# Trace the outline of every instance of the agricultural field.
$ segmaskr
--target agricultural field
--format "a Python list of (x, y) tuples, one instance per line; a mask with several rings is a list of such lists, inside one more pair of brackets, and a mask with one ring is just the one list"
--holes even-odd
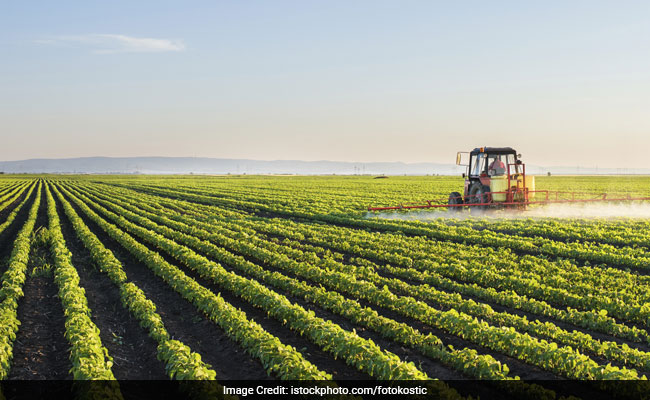
[[(553, 211), (492, 215), (452, 214), (447, 211), (368, 213), (368, 205), (387, 205), (441, 198), (463, 187), (461, 177), (397, 177), (205, 176), (7, 176), (0, 178), (0, 379), (231, 379), (440, 380), (628, 380), (645, 379), (650, 372), (650, 217), (641, 204), (618, 216), (553, 217)], [(537, 177), (538, 188), (599, 193), (603, 191), (650, 196), (650, 177)], [(445, 398), (459, 398), (462, 388), (439, 387)], [(539, 385), (527, 389), (552, 397)]]

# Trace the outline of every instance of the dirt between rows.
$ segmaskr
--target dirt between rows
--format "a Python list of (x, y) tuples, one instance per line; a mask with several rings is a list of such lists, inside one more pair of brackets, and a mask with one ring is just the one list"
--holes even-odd
[(61, 222), (61, 226), (66, 245), (72, 254), (72, 262), (80, 276), (80, 286), (85, 289), (88, 305), (92, 312), (92, 319), (99, 329), (102, 342), (113, 359), (112, 371), (117, 379), (135, 379), (139, 380), (162, 379), (168, 379), (162, 362), (157, 359), (157, 343), (149, 337), (145, 328), (140, 327), (137, 319), (131, 316), (127, 309), (122, 306), (118, 287), (95, 265), (89, 252), (77, 236), (72, 225), (62, 209), (60, 202), (56, 201), (58, 214)]
[[(0, 235), (0, 274), (4, 273), (8, 264), (8, 261), (12, 252), (16, 235), (23, 226), (28, 216), (30, 207), (33, 200), (27, 202), (26, 202), (16, 216), (14, 220)], [(0, 212), (0, 224), (5, 222), (10, 213), (13, 212), (20, 203), (27, 196), (27, 190), (25, 190), (18, 199), (17, 199)], [(35, 198), (35, 192), (31, 195), (34, 200)]]
[[(442, 379), (463, 379), (463, 375), (454, 370), (428, 358), (411, 349), (406, 348), (382, 337), (378, 334), (353, 323), (337, 315), (320, 308), (303, 300), (290, 295), (284, 291), (276, 289), (269, 285), (265, 285), (270, 289), (286, 296), (289, 300), (315, 312), (320, 317), (331, 320), (348, 330), (356, 330), (358, 334), (372, 340), (382, 347), (399, 355), (403, 359), (413, 361), (434, 377)], [(457, 348), (469, 347), (477, 349), (481, 352), (491, 354), (496, 358), (508, 364), (513, 372), (524, 378), (535, 379), (557, 379), (557, 376), (509, 357), (499, 354), (494, 354), (489, 350), (472, 344), (462, 339), (427, 326), (411, 319), (370, 304), (363, 303), (363, 307), (368, 306), (378, 311), (383, 315), (390, 314), (390, 318), (412, 325), (419, 325), (419, 329), (426, 333), (431, 332), (444, 339), (445, 343), (452, 344)], [(292, 275), (263, 264), (265, 269), (280, 272), (288, 276), (295, 277)], [(260, 261), (244, 255), (245, 259), (254, 263), (259, 263)], [(175, 261), (170, 256), (166, 255), (170, 263)], [(222, 264), (227, 269), (235, 271), (232, 267)], [(185, 273), (192, 274), (191, 272), (185, 269)], [(210, 287), (210, 282), (204, 284)], [(198, 254), (202, 252), (195, 250)], [(343, 294), (347, 298), (351, 297)]]
[[(362, 307), (368, 307), (376, 311), (382, 316), (404, 323), (417, 329), (424, 334), (431, 333), (439, 338), (447, 345), (452, 345), (456, 348), (472, 348), (483, 354), (490, 354), (496, 359), (507, 364), (511, 370), (511, 374), (515, 374), (524, 379), (559, 379), (556, 375), (527, 364), (513, 358), (472, 343), (459, 337), (452, 335), (411, 318), (360, 299), (354, 298), (348, 294), (339, 292), (343, 297), (359, 302)], [(394, 342), (381, 338), (376, 334), (371, 334), (368, 330), (332, 313), (327, 312), (301, 299), (296, 298), (283, 291), (279, 291), (269, 286), (270, 289), (275, 290), (290, 298), (292, 302), (297, 302), (308, 308), (323, 314), (325, 318), (341, 324), (348, 329), (355, 329), (361, 335), (370, 338), (382, 347), (386, 345), (397, 350), (396, 353), (402, 353), (409, 359), (419, 361), (423, 358), (432, 361), (413, 350), (409, 349), (407, 353), (405, 348), (398, 350), (394, 346), (402, 347)], [(432, 376), (441, 379), (460, 379), (458, 373), (445, 366), (438, 365), (437, 369), (432, 371)], [(276, 272), (300, 280), (305, 280), (293, 274), (264, 264), (260, 264), (267, 270)], [(241, 254), (235, 253), (254, 263), (260, 263), (260, 260)], [(431, 305), (435, 308), (442, 310), (439, 306)], [(310, 280), (305, 282), (314, 285)], [(442, 366), (446, 371), (441, 370)]]
[[(522, 317), (526, 317), (530, 321), (550, 322), (562, 329), (569, 331), (576, 331), (588, 334), (597, 340), (604, 341), (611, 341), (620, 344), (625, 344), (632, 348), (638, 349), (641, 351), (650, 351), (650, 346), (643, 342), (635, 342), (619, 338), (611, 335), (585, 328), (555, 319), (503, 306), (496, 303), (484, 300), (474, 296), (462, 295), (463, 298), (473, 300), (479, 303), (485, 304), (491, 306), (497, 312), (505, 312)], [(350, 258), (352, 257), (366, 259), (380, 265), (385, 265), (386, 263), (382, 261), (348, 253), (343, 253), (336, 249), (318, 244), (309, 243), (307, 240), (300, 243), (312, 244), (341, 254), (345, 257), (343, 263), (351, 265)], [(616, 366), (623, 367), (624, 363), (608, 360), (589, 351), (588, 354), (592, 359), (600, 364), (605, 365), (609, 363)], [(378, 271), (379, 276), (398, 279), (410, 285), (418, 286), (421, 283), (395, 276), (385, 271)], [(426, 303), (430, 306), (443, 311), (447, 311), (451, 307), (443, 307), (436, 303), (428, 299), (424, 299), (419, 296), (412, 296), (415, 298)], [(284, 239), (282, 236), (260, 234), (260, 237), (266, 237)], [(448, 293), (456, 293), (456, 292), (437, 287), (435, 289)], [(534, 337), (549, 340), (548, 338), (533, 334), (528, 334)], [(401, 295), (410, 295), (401, 291), (397, 291), (396, 294)]]
[[(644, 342), (637, 342), (624, 339), (605, 333), (586, 328), (553, 318), (511, 308), (473, 296), (467, 295), (461, 295), (465, 298), (474, 300), (480, 303), (489, 304), (496, 312), (508, 312), (520, 316), (525, 316), (531, 320), (538, 320), (542, 322), (551, 322), (559, 327), (570, 331), (574, 330), (588, 334), (594, 338), (603, 341), (612, 341), (620, 344), (624, 344), (642, 351), (650, 351), (650, 346)], [(324, 248), (343, 255), (346, 263), (350, 264), (350, 257), (366, 259), (381, 266), (387, 264), (385, 261), (359, 255), (347, 253), (326, 245), (312, 243), (305, 239), (301, 244), (309, 244)], [(634, 327), (643, 330), (647, 330), (647, 327), (637, 323), (618, 319), (617, 322), (628, 327)], [(397, 277), (385, 272), (379, 271), (380, 275), (391, 278), (397, 278), (411, 284), (420, 284), (403, 278)], [(284, 236), (270, 234), (260, 233), (260, 237), (277, 238), (281, 240), (285, 238)], [(550, 306), (561, 309), (567, 306), (553, 301), (546, 301)], [(443, 288), (436, 287), (436, 289), (449, 293), (456, 293)], [(303, 223), (308, 222), (293, 218), (294, 222)], [(347, 228), (364, 230), (363, 229), (347, 226)], [(462, 284), (467, 282), (456, 280), (455, 281)]]
[[(309, 219), (302, 218), (297, 216), (284, 214), (276, 212), (257, 210), (253, 210), (244, 206), (240, 206), (229, 204), (224, 204), (219, 206), (227, 209), (244, 212), (248, 214), (252, 213), (256, 216), (270, 218), (281, 218), (300, 223), (309, 222), (333, 225), (358, 230), (369, 230), (369, 229), (340, 222), (334, 222), (317, 218)], [(592, 266), (587, 259), (579, 258), (571, 258), (547, 255), (532, 251), (510, 248), (511, 253), (520, 256), (524, 256), (528, 255), (537, 257), (556, 258), (566, 259), (580, 267)], [(607, 267), (614, 268), (626, 271), (628, 270), (640, 275), (650, 275), (650, 270), (638, 267), (615, 264), (608, 264)], [(461, 238), (437, 239), (431, 237), (402, 232), (399, 232), (405, 236), (422, 237), (435, 241), (465, 244), (467, 241)], [(396, 232), (391, 229), (372, 228), (372, 232), (384, 233), (382, 232), (393, 233)], [(192, 203), (210, 206), (215, 206), (207, 202), (183, 200)], [(142, 188), (134, 188), (130, 190), (146, 193), (151, 195), (151, 193)], [(174, 196), (166, 196), (156, 193), (152, 195), (174, 199)], [(488, 247), (499, 248), (504, 246), (487, 244)], [(560, 240), (560, 242), (567, 243), (569, 242)], [(474, 229), (478, 231), (483, 229)], [(531, 236), (523, 236), (531, 238)]]
[[(490, 354), (509, 365), (514, 375), (516, 373), (524, 379), (557, 379), (558, 377), (551, 373), (539, 369), (498, 353), (491, 352), (490, 350), (481, 348), (456, 337), (448, 335), (425, 325), (404, 317), (385, 309), (381, 309), (381, 314), (417, 327), (423, 332), (431, 332), (442, 338), (447, 343), (453, 344), (455, 348), (462, 347), (468, 347), (477, 349), (481, 352)], [(356, 328), (359, 335), (367, 335), (368, 333), (362, 328), (353, 326), (340, 318), (311, 305), (306, 305), (298, 299), (287, 296), (293, 301), (295, 301), (307, 308), (317, 310), (317, 315), (321, 315), (328, 319), (332, 319), (341, 325), (347, 328)], [(581, 331), (592, 334), (599, 339), (606, 339), (613, 340), (620, 343), (626, 342), (608, 335), (592, 332), (583, 328), (575, 327)], [(517, 315), (533, 316), (534, 315), (523, 312), (516, 312)], [(497, 311), (503, 311), (508, 309), (506, 308), (495, 305)], [(566, 329), (574, 326), (564, 323), (559, 324)], [(379, 311), (378, 307), (367, 304), (363, 304), (373, 308)], [(277, 217), (288, 218), (285, 215), (273, 215), (273, 217)], [(627, 342), (634, 347), (639, 346), (639, 344)], [(367, 337), (375, 340), (376, 338), (369, 334)], [(391, 345), (382, 342), (382, 347)], [(556, 321), (546, 318), (542, 318), (546, 320)], [(433, 307), (437, 305), (429, 303)], [(597, 361), (604, 361), (599, 359), (597, 357)], [(255, 259), (250, 261), (257, 262)], [(287, 293), (279, 292), (285, 295)]]
[[(314, 312), (317, 317), (332, 321), (348, 331), (355, 331), (360, 337), (371, 340), (382, 348), (399, 356), (402, 360), (413, 363), (432, 378), (457, 381), (467, 379), (471, 379), (457, 371), (423, 355), (417, 351), (385, 338), (378, 333), (356, 324), (344, 318), (288, 293), (258, 281), (262, 285), (284, 296), (293, 303), (301, 306), (306, 309)], [(493, 397), (497, 394), (502, 395), (504, 394), (492, 389), (485, 385), (464, 385), (458, 382), (452, 382), (451, 385), (463, 395)], [(158, 251), (168, 262), (179, 266), (186, 274), (214, 292), (219, 292), (220, 288), (213, 283), (201, 278), (198, 274), (183, 266), (170, 254)], [(331, 354), (322, 354), (319, 359), (314, 358), (314, 352), (322, 352), (309, 343), (310, 349), (304, 348), (303, 354), (312, 362), (319, 361), (319, 367), (325, 363), (334, 361)], [(248, 306), (237, 299), (231, 298), (221, 291), (222, 296), (235, 306)], [(220, 264), (229, 271), (245, 276), (228, 265)], [(357, 373), (358, 377), (352, 378), (348, 377), (345, 379), (369, 379), (370, 377)], [(333, 375), (340, 378), (346, 376), (334, 371)], [(553, 375), (539, 375), (547, 378)], [(262, 318), (269, 319), (266, 315), (262, 314)], [(157, 251), (153, 247), (148, 245), (150, 249)], [(202, 254), (196, 250), (197, 254)], [(276, 330), (271, 332), (276, 334)]]
[[(253, 320), (259, 324), (268, 332), (280, 339), (282, 343), (293, 346), (301, 352), (305, 358), (321, 369), (332, 374), (335, 379), (371, 379), (371, 377), (360, 372), (348, 365), (342, 360), (336, 360), (330, 353), (325, 352), (305, 338), (291, 331), (288, 326), (277, 320), (268, 316), (266, 312), (253, 306), (220, 287), (199, 277), (196, 273), (180, 266), (178, 262), (164, 252), (159, 252), (167, 261), (174, 265), (178, 266), (189, 276), (194, 279), (200, 284), (215, 293), (217, 293), (233, 306), (245, 312), (248, 318)], [(159, 251), (140, 239), (139, 242), (145, 245), (152, 251)], [(178, 302), (188, 303), (180, 297)], [(252, 379), (249, 376), (244, 379)]]
[[(51, 273), (42, 275), (32, 276), (31, 272), (36, 267), (42, 267), (46, 264), (53, 265), (53, 260), (46, 242), (31, 246), (26, 279), (23, 289), (24, 295), (19, 301), (18, 305), (17, 316), (21, 324), (17, 333), (13, 348), (13, 357), (8, 379), (12, 380), (37, 379), (72, 379), (69, 371), (72, 365), (69, 359), (69, 345), (65, 337), (65, 318), (60, 300), (58, 296), (58, 290)], [(41, 201), (34, 228), (34, 232), (38, 232), (42, 229), (47, 228), (48, 223), (47, 219), (45, 194), (42, 190)], [(23, 206), (27, 211), (31, 208), (32, 200)], [(20, 219), (16, 218), (14, 225)], [(20, 220), (19, 225), (23, 225)]]
[(28, 185), (20, 194), (14, 201), (7, 205), (4, 209), (0, 210), (0, 221), (4, 222), (9, 215), (22, 200), (26, 197), (28, 192), (31, 185)]
[(254, 359), (237, 344), (229, 338), (223, 330), (207, 318), (190, 303), (184, 299), (160, 278), (134, 257), (117, 242), (109, 237), (100, 227), (87, 217), (69, 198), (68, 200), (74, 209), (88, 227), (98, 238), (106, 248), (110, 250), (121, 263), (130, 281), (142, 289), (148, 299), (155, 303), (158, 313), (173, 339), (179, 340), (190, 346), (191, 350), (200, 354), (203, 361), (209, 364), (217, 373), (216, 380), (233, 379), (252, 379), (257, 380), (270, 379), (260, 361)]

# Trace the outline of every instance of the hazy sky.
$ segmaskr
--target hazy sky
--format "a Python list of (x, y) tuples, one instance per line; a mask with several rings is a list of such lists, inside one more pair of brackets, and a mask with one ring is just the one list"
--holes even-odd
[(3, 2), (0, 12), (0, 160), (94, 156), (198, 156), (228, 158), (429, 162), (453, 162), (456, 151), (487, 145), (516, 147), (530, 164), (613, 167), (650, 167), (650, 2), (646, 1), (371, 1), (154, 1), (32, 1)]

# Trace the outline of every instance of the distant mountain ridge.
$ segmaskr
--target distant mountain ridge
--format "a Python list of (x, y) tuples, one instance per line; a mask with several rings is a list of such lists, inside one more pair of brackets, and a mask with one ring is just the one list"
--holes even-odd
[[(187, 157), (85, 157), (81, 158), (55, 159), (32, 159), (16, 161), (0, 161), (0, 172), (9, 173), (39, 173), (144, 174), (280, 174), (321, 175), (335, 174), (344, 175), (358, 174), (381, 175), (458, 175), (465, 171), (465, 167), (460, 167), (453, 164), (427, 163), (379, 162), (304, 161), (296, 160), (283, 160), (267, 161), (243, 159), (230, 159)], [(527, 172), (536, 175), (551, 173), (560, 175), (571, 174), (650, 174), (650, 169), (606, 168), (560, 167), (544, 167), (527, 165)]]
[(106, 173), (129, 174), (292, 174), (318, 175), (323, 174), (379, 174), (396, 175), (457, 174), (462, 173), (463, 169), (452, 164), (384, 162), (363, 163), (328, 161), (310, 161), (288, 160), (264, 161), (257, 160), (180, 157), (128, 157), (124, 158), (102, 157), (86, 157), (82, 158), (56, 159), (35, 159), (0, 162), (0, 171), (7, 173)]

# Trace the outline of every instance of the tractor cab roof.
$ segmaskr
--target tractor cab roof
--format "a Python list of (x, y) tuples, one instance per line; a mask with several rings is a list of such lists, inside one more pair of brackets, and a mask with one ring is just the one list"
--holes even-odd
[(475, 155), (479, 153), (498, 154), (516, 154), (516, 152), (513, 148), (509, 147), (480, 147), (482, 148), (477, 148), (473, 149), (470, 153), (471, 155)]

